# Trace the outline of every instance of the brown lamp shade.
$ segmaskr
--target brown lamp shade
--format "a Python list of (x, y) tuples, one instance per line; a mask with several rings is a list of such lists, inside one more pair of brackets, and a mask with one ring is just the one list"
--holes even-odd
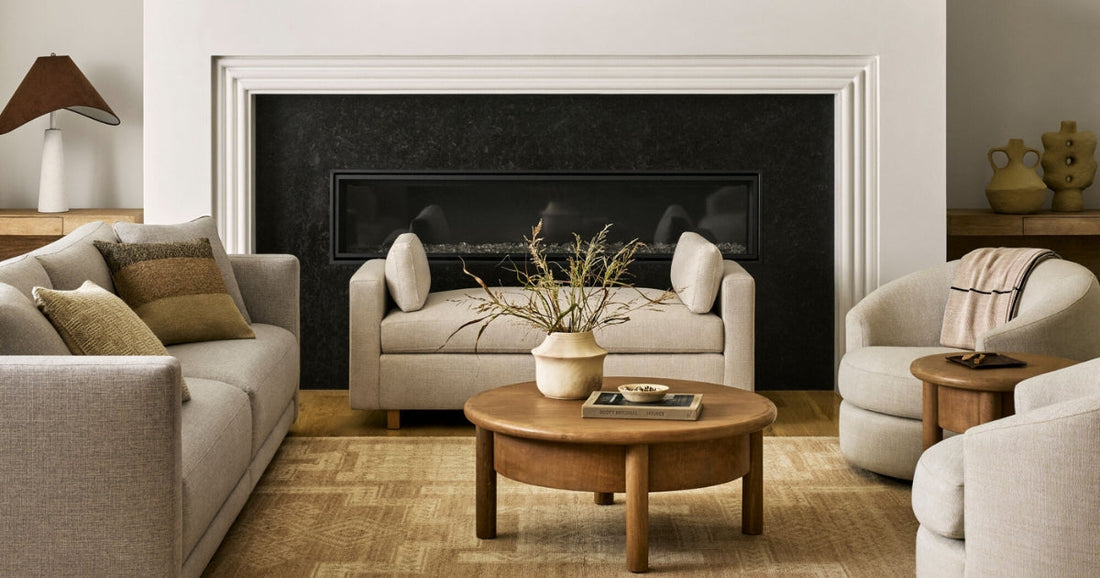
[(38, 57), (0, 115), (0, 134), (7, 133), (35, 118), (63, 108), (109, 125), (118, 125), (120, 120), (68, 55), (54, 56)]

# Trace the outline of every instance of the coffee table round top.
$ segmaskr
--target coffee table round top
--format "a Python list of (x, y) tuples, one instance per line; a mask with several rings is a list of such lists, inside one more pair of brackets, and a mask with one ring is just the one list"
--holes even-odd
[(572, 443), (620, 445), (662, 443), (716, 439), (760, 431), (775, 420), (776, 408), (769, 399), (754, 393), (718, 384), (694, 381), (646, 377), (605, 377), (602, 390), (614, 392), (619, 385), (630, 383), (653, 383), (669, 385), (669, 393), (688, 393), (703, 394), (700, 419), (693, 421), (642, 419), (581, 418), (581, 406), (585, 400), (561, 400), (548, 398), (539, 393), (534, 382), (517, 383), (485, 391), (469, 399), (464, 406), (465, 416), (476, 425), (491, 431), (522, 438)]
[(1026, 362), (1027, 366), (978, 369), (972, 369), (954, 362), (947, 360), (947, 355), (957, 355), (940, 353), (922, 357), (912, 362), (910, 370), (913, 375), (921, 380), (943, 386), (978, 391), (1005, 392), (1012, 391), (1019, 382), (1032, 377), (1076, 364), (1074, 360), (1046, 355), (1019, 353), (1002, 354)]

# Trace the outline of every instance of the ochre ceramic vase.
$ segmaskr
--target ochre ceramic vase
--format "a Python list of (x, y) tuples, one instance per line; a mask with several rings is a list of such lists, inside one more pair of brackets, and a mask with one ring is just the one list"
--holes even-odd
[(1083, 190), (1093, 184), (1097, 163), (1094, 157), (1097, 141), (1096, 135), (1091, 131), (1077, 132), (1075, 121), (1062, 121), (1060, 131), (1045, 133), (1041, 137), (1044, 148), (1042, 157), (1043, 179), (1047, 186), (1054, 191), (1052, 206), (1053, 211), (1080, 211), (1084, 209)]
[[(1025, 146), (1023, 139), (1010, 139), (1006, 146), (989, 149), (987, 157), (994, 173), (986, 188), (987, 199), (995, 212), (1004, 213), (1020, 214), (1037, 212), (1041, 207), (1046, 196), (1047, 187), (1034, 169), (1039, 164), (1040, 152), (1036, 149)], [(1004, 166), (999, 166), (995, 159), (994, 153), (1002, 153), (1008, 158)], [(1026, 164), (1025, 157), (1028, 153), (1035, 153), (1035, 160), (1030, 165)]]
[(547, 397), (558, 399), (580, 399), (587, 398), (591, 392), (598, 390), (602, 386), (603, 374), (603, 364), (607, 352), (597, 344), (592, 332), (566, 333), (557, 332), (548, 334), (542, 344), (531, 351), (535, 359), (536, 377), (536, 384), (540, 392)]

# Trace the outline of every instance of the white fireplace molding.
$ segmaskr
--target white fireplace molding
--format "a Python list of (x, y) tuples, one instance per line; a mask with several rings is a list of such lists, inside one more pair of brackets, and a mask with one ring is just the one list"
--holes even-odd
[(835, 205), (834, 265), (836, 356), (844, 354), (844, 313), (878, 284), (878, 168), (879, 126), (878, 59), (874, 56), (628, 56), (358, 57), (306, 57), (228, 56), (213, 58), (215, 80), (214, 213), (229, 252), (250, 253), (254, 250), (255, 212), (253, 96), (262, 94), (398, 94), (463, 93), (832, 94), (835, 100), (834, 113)]

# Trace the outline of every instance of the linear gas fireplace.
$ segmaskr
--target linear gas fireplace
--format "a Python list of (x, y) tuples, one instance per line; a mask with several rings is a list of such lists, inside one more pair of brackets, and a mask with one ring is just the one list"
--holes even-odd
[(609, 173), (583, 172), (409, 172), (333, 171), (331, 181), (332, 260), (357, 262), (384, 256), (395, 238), (406, 231), (418, 234), (430, 258), (498, 261), (503, 258), (522, 258), (526, 251), (524, 240), (536, 222), (543, 222), (542, 234), (551, 257), (568, 254), (575, 233), (586, 240), (608, 224), (611, 247), (637, 239), (645, 243), (636, 258), (670, 260), (681, 232), (696, 231), (716, 244), (726, 258), (741, 260), (757, 259), (759, 210), (759, 175), (751, 173), (633, 172)]

